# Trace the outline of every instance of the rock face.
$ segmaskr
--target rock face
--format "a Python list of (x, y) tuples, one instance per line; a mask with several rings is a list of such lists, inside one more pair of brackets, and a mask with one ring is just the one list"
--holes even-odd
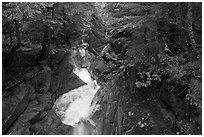
[[(183, 101), (177, 97), (171, 95), (167, 92), (165, 92), (165, 88), (163, 85), (161, 88), (157, 87), (154, 88), (152, 87), (141, 89), (136, 88), (133, 84), (134, 82), (136, 71), (133, 69), (129, 71), (130, 75), (124, 79), (125, 78), (119, 77), (115, 77), (111, 80), (106, 83), (97, 93), (95, 97), (96, 103), (100, 105), (100, 110), (96, 112), (91, 118), (95, 123), (98, 130), (99, 134), (106, 135), (143, 135), (166, 134), (185, 134), (182, 128), (181, 123), (181, 119), (178, 118), (182, 111), (185, 112), (189, 112), (183, 108), (188, 108)], [(192, 130), (197, 131), (196, 124), (191, 124)], [(164, 90), (159, 97), (159, 90)], [(187, 122), (188, 120), (182, 120)]]
[(70, 52), (67, 52), (62, 49), (59, 49), (59, 54), (57, 50), (54, 58), (53, 61), (54, 62), (53, 66), (53, 70), (51, 84), (50, 91), (53, 95), (56, 91), (58, 91), (56, 97), (57, 98), (61, 95), (65, 93), (69, 90), (75, 89), (76, 88), (85, 84), (82, 80), (78, 79), (80, 78), (71, 71), (73, 71), (73, 67), (70, 63), (71, 58), (69, 57), (71, 56)]
[[(142, 135), (165, 134), (186, 134), (195, 132), (199, 130), (197, 125), (200, 123), (202, 118), (200, 114), (194, 116), (191, 112), (193, 108), (186, 106), (185, 102), (181, 99), (168, 92), (165, 84), (157, 85), (152, 85), (147, 88), (137, 88), (135, 85), (135, 81), (137, 74), (136, 68), (130, 68), (127, 75), (120, 76), (116, 74), (112, 79), (107, 78), (107, 74), (112, 73), (117, 66), (113, 64), (106, 64), (103, 62), (97, 60), (91, 64), (90, 68), (101, 81), (101, 87), (92, 101), (92, 103), (100, 106), (90, 119), (92, 121), (96, 124), (94, 126), (86, 121), (82, 121), (79, 125), (80, 128), (75, 129), (74, 133), (79, 134), (90, 134), (94, 129), (94, 134), (105, 135)], [(18, 84), (16, 87), (10, 90), (11, 94), (2, 100), (2, 109), (3, 113), (2, 118), (2, 126), (3, 134), (29, 134), (40, 135), (44, 134), (53, 135), (72, 134), (74, 129), (70, 126), (64, 125), (56, 114), (52, 108), (54, 103), (59, 96), (71, 90), (86, 84), (73, 73), (73, 66), (70, 61), (70, 57), (71, 53), (63, 49), (56, 49), (50, 67), (46, 66), (38, 66), (26, 72), (23, 76), (23, 82)], [(195, 118), (200, 116), (200, 121), (192, 124), (192, 118)], [(182, 116), (188, 117), (182, 120)], [(83, 130), (88, 132), (82, 132), (83, 128), (88, 130)]]
[(15, 135), (28, 134), (72, 134), (72, 127), (63, 124), (56, 114), (52, 108), (53, 104), (58, 97), (63, 94), (71, 90), (79, 87), (85, 84), (79, 77), (72, 72), (73, 67), (70, 63), (70, 57), (71, 53), (65, 50), (61, 49), (56, 49), (53, 58), (52, 67), (44, 66), (38, 66), (28, 71), (23, 75), (24, 81), (20, 83), (14, 88), (10, 90), (11, 94), (7, 97), (3, 98), (2, 103), (3, 114), (2, 118), (3, 130), (3, 134), (11, 134)]

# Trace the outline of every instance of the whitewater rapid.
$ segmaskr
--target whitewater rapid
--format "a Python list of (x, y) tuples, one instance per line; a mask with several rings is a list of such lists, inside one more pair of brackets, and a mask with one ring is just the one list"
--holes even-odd
[(87, 130), (88, 126), (87, 121), (89, 121), (89, 127), (91, 123), (93, 127), (94, 126), (94, 122), (90, 119), (91, 116), (97, 108), (98, 106), (94, 104), (91, 104), (94, 97), (94, 96), (100, 87), (97, 83), (97, 81), (92, 79), (90, 74), (86, 68), (79, 68), (75, 66), (74, 70), (73, 71), (77, 76), (87, 84), (76, 89), (72, 90), (67, 93), (64, 94), (57, 99), (53, 107), (54, 108), (56, 113), (60, 118), (63, 123), (67, 125), (73, 126), (74, 128), (73, 134), (89, 134)]

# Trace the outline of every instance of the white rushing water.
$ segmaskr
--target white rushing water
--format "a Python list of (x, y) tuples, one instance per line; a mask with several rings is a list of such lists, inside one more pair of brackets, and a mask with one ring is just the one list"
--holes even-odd
[(73, 126), (74, 128), (73, 134), (92, 134), (88, 132), (91, 123), (92, 128), (94, 126), (94, 122), (90, 120), (90, 116), (94, 113), (93, 111), (97, 109), (96, 107), (98, 106), (94, 105), (90, 105), (93, 99), (95, 94), (98, 90), (100, 87), (95, 80), (92, 79), (90, 74), (86, 68), (79, 68), (74, 64), (75, 67), (73, 71), (77, 76), (87, 84), (76, 89), (72, 90), (67, 93), (64, 94), (57, 99), (54, 105), (54, 108), (56, 113), (64, 124)]

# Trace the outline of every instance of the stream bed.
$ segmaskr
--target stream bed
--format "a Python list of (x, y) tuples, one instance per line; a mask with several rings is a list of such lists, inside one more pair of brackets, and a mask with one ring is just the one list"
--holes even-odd
[(86, 68), (80, 68), (75, 66), (75, 67), (73, 71), (78, 77), (86, 83), (87, 84), (76, 89), (72, 90), (67, 93), (64, 94), (57, 99), (53, 107), (56, 113), (64, 124), (69, 125), (73, 127), (73, 134), (77, 135), (88, 134), (96, 134), (96, 128), (94, 123), (90, 118), (94, 112), (95, 111), (96, 111), (99, 106), (92, 104), (92, 99), (93, 101), (94, 96), (100, 87), (95, 80), (92, 79), (90, 74)]

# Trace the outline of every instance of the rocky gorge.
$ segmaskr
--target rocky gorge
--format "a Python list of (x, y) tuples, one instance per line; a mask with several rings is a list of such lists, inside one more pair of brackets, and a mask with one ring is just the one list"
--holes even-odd
[(201, 15), (202, 3), (151, 3), (147, 2), (123, 3), (119, 2), (73, 3), (66, 2), (52, 3), (39, 2), (35, 3), (18, 3), (8, 2), (3, 4), (3, 19), (2, 86), (2, 135), (9, 135), (198, 135), (202, 134), (202, 30)]

